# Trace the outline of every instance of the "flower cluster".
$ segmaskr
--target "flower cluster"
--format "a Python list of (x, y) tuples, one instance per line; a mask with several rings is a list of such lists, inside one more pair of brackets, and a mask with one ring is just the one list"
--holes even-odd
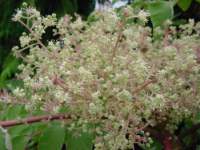
[[(31, 111), (38, 109), (51, 113), (57, 113), (64, 112), (71, 116), (71, 123), (70, 130), (78, 126), (85, 129), (89, 123), (95, 125), (90, 130), (96, 134), (95, 147), (98, 150), (112, 150), (132, 148), (134, 143), (141, 142), (138, 133), (144, 130), (148, 126), (155, 126), (162, 125), (167, 130), (173, 132), (176, 128), (177, 124), (187, 117), (193, 117), (200, 105), (200, 70), (198, 62), (200, 58), (198, 54), (200, 53), (198, 36), (200, 24), (195, 25), (191, 23), (181, 27), (179, 33), (174, 27), (167, 24), (164, 29), (158, 28), (154, 30), (154, 35), (151, 35), (151, 29), (143, 25), (142, 21), (146, 21), (148, 14), (142, 10), (137, 14), (130, 8), (126, 8), (117, 13), (115, 11), (105, 12), (94, 12), (93, 16), (95, 19), (91, 22), (82, 21), (78, 15), (75, 20), (67, 15), (57, 21), (55, 14), (44, 17), (39, 15), (41, 14), (33, 8), (26, 7), (18, 11), (14, 19), (28, 29), (28, 33), (23, 33), (20, 39), (21, 47), (15, 47), (13, 50), (16, 55), (24, 60), (24, 64), (19, 66), (21, 73), (17, 76), (24, 81), (24, 89), (16, 89), (13, 93), (19, 101), (27, 99), (26, 108)], [(49, 40), (43, 43), (42, 37), (48, 27), (52, 27), (54, 34), (59, 36), (59, 39)], [(194, 32), (185, 32), (191, 30)]]

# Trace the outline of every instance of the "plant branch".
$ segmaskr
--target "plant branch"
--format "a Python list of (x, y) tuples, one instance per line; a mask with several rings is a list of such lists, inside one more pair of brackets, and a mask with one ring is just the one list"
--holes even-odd
[(22, 21), (19, 19), (18, 22), (26, 28), (35, 38), (37, 42), (44, 50), (48, 51), (48, 50), (45, 45), (41, 42), (31, 29)]
[(113, 60), (113, 59), (116, 55), (116, 50), (118, 46), (122, 36), (122, 34), (123, 33), (119, 32), (117, 38), (117, 39), (114, 46), (112, 56), (112, 62)]
[(149, 85), (156, 82), (156, 79), (151, 79), (146, 81), (143, 83), (143, 84), (137, 87), (133, 90), (133, 94), (136, 94), (143, 90)]
[(59, 114), (55, 115), (50, 115), (38, 116), (34, 116), (19, 120), (14, 120), (0, 121), (0, 126), (4, 128), (11, 127), (19, 125), (29, 124), (45, 121), (61, 120), (71, 119), (70, 118), (72, 117), (68, 116), (67, 116), (63, 114)]
[(163, 42), (164, 47), (168, 46), (169, 44), (169, 36), (171, 32), (169, 28), (168, 28), (165, 30)]
[(113, 60), (116, 55), (116, 51), (118, 47), (123, 34), (122, 35), (123, 27), (123, 22), (120, 22), (119, 25), (119, 31), (117, 37), (117, 39), (115, 43), (112, 51), (111, 64), (113, 64)]

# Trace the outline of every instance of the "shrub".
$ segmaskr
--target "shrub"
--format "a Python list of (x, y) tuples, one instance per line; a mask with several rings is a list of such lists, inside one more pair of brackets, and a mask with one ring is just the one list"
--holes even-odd
[[(95, 133), (96, 137), (95, 142), (95, 149), (107, 149), (111, 150), (132, 148), (134, 143), (140, 143), (144, 142), (143, 135), (139, 134), (147, 127), (160, 127), (173, 133), (180, 122), (186, 118), (193, 118), (199, 109), (200, 95), (199, 70), (200, 53), (198, 36), (200, 27), (199, 23), (194, 24), (192, 20), (186, 25), (182, 25), (178, 29), (170, 25), (170, 22), (166, 22), (164, 28), (156, 28), (152, 36), (151, 29), (145, 26), (149, 13), (142, 11), (136, 13), (129, 6), (117, 13), (115, 11), (103, 12), (94, 12), (93, 16), (95, 21), (89, 23), (81, 20), (78, 15), (75, 20), (66, 15), (58, 21), (55, 14), (44, 17), (35, 9), (30, 7), (25, 7), (17, 11), (12, 20), (19, 22), (27, 29), (28, 33), (23, 33), (20, 39), (21, 47), (15, 46), (13, 50), (16, 56), (23, 59), (24, 63), (18, 67), (22, 72), (16, 76), (24, 81), (24, 88), (18, 88), (13, 91), (13, 96), (10, 101), (15, 100), (24, 104), (25, 101), (26, 110), (31, 111), (41, 110), (51, 114), (64, 113), (70, 117), (70, 121), (66, 122), (69, 130), (76, 129)], [(60, 38), (47, 41), (43, 41), (42, 38), (47, 28), (52, 27), (55, 36)]]

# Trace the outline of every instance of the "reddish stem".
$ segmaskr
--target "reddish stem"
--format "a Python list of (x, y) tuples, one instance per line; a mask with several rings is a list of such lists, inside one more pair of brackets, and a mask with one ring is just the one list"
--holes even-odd
[(134, 95), (135, 94), (138, 93), (144, 89), (149, 85), (156, 82), (156, 79), (151, 79), (153, 80), (148, 80), (146, 81), (141, 85), (137, 87), (135, 87), (137, 88), (133, 90)]
[(166, 29), (164, 35), (164, 41), (163, 39), (164, 47), (165, 47), (169, 45), (169, 36), (171, 32), (171, 30), (170, 29)]
[(172, 137), (169, 135), (165, 135), (163, 140), (164, 150), (172, 150)]
[(14, 126), (26, 124), (30, 124), (43, 121), (61, 120), (66, 119), (70, 119), (70, 116), (68, 116), (61, 114), (57, 114), (59, 115), (49, 115), (39, 116), (35, 116), (27, 118), (20, 120), (12, 120), (4, 121), (0, 121), (0, 126), (5, 128)]

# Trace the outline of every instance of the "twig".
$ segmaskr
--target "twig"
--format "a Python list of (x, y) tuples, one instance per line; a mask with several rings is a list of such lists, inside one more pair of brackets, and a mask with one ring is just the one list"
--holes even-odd
[(145, 81), (143, 84), (137, 87), (135, 87), (137, 88), (133, 90), (133, 94), (137, 94), (138, 93), (144, 89), (149, 85), (156, 82), (156, 79), (152, 79)]
[(116, 42), (114, 46), (112, 56), (111, 63), (112, 63), (114, 58), (116, 55), (116, 50), (118, 46), (122, 36), (122, 33), (120, 32), (119, 31)]
[(33, 44), (27, 46), (19, 50), (20, 53), (24, 51), (24, 50), (28, 50), (27, 49), (36, 45), (37, 45), (37, 43), (33, 43)]
[(168, 28), (165, 30), (163, 42), (164, 46), (165, 47), (169, 45), (169, 36), (171, 32), (172, 31)]
[(39, 116), (35, 116), (19, 120), (12, 120), (4, 121), (0, 121), (0, 126), (4, 128), (15, 126), (20, 125), (29, 124), (45, 121), (61, 120), (71, 119), (70, 118), (72, 117), (68, 116), (67, 116), (63, 114), (59, 114), (55, 115), (49, 115)]
[(69, 90), (64, 81), (65, 80), (63, 80), (56, 75), (52, 78), (52, 81), (55, 86), (56, 85), (60, 86), (60, 87), (66, 91), (68, 91)]
[(34, 33), (23, 21), (19, 20), (17, 21), (26, 28), (35, 38), (37, 42), (44, 50), (48, 51), (48, 49), (46, 47), (38, 38)]
[(111, 64), (113, 64), (113, 60), (116, 55), (116, 50), (119, 44), (123, 34), (122, 35), (123, 27), (123, 22), (120, 22), (119, 25), (119, 31), (117, 37), (117, 39), (114, 46), (112, 51)]

